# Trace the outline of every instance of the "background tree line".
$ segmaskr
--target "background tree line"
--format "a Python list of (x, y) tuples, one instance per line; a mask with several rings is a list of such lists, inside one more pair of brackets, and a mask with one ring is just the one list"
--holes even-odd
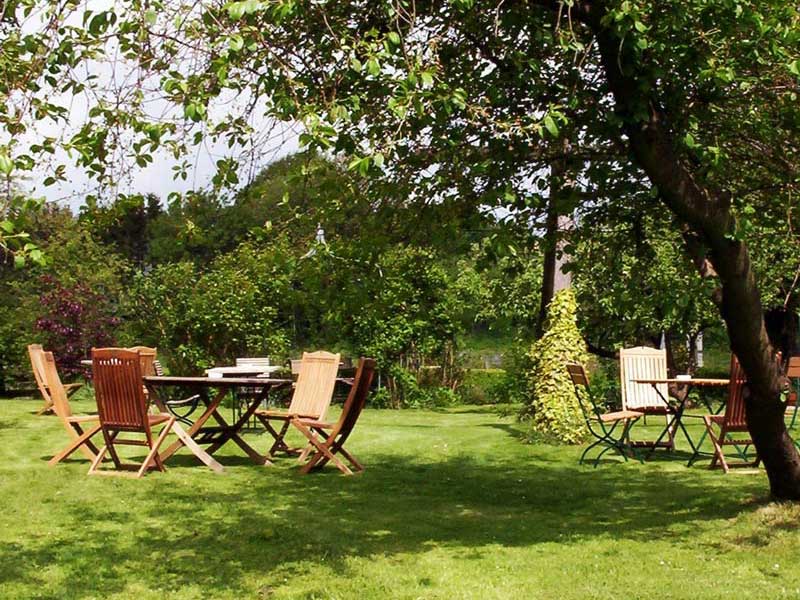
[[(93, 345), (144, 343), (157, 346), (167, 367), (177, 373), (198, 373), (212, 365), (229, 363), (237, 356), (266, 354), (282, 360), (311, 348), (326, 347), (352, 355), (366, 354), (379, 358), (384, 387), (375, 402), (395, 406), (476, 401), (530, 403), (530, 345), (541, 329), (542, 266), (547, 252), (547, 237), (524, 210), (490, 212), (485, 206), (443, 202), (411, 202), (398, 209), (396, 197), (379, 198), (374, 188), (339, 162), (303, 152), (274, 163), (231, 199), (205, 192), (170, 197), (164, 205), (155, 196), (120, 196), (107, 203), (89, 197), (77, 215), (49, 204), (27, 214), (25, 225), (47, 260), (20, 271), (7, 259), (2, 270), (3, 301), (0, 316), (0, 354), (6, 386), (29, 379), (25, 344), (39, 340), (55, 350), (65, 374), (80, 374), (79, 362)], [(626, 219), (608, 212), (608, 207), (600, 203), (577, 219), (568, 246), (582, 332), (596, 354), (611, 357), (618, 346), (675, 339), (679, 366), (687, 368), (689, 354), (680, 351), (687, 336), (717, 327), (704, 282), (678, 250), (663, 217), (631, 202)], [(478, 355), (501, 355), (503, 370), (482, 371)], [(605, 380), (611, 396), (617, 383), (612, 372)], [(324, 230), (324, 242), (317, 240), (318, 226)]]

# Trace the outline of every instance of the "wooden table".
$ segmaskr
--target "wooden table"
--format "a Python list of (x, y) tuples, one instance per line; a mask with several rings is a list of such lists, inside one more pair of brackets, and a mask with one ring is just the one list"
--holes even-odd
[[(672, 384), (690, 386), (700, 386), (715, 387), (728, 386), (729, 379), (699, 378), (675, 378), (650, 378), (634, 379), (633, 382), (644, 384), (650, 384), (667, 406), (673, 406), (668, 399), (663, 396), (658, 388), (659, 384)], [(648, 455), (649, 456), (658, 445), (669, 430), (676, 427), (680, 428), (691, 447), (694, 454), (699, 453), (688, 432), (682, 422), (685, 407), (689, 397), (688, 390), (687, 393), (674, 409), (673, 417), (654, 444), (653, 448)]]
[[(144, 382), (154, 401), (164, 412), (168, 410), (158, 395), (157, 387), (177, 386), (193, 388), (200, 394), (206, 406), (205, 410), (186, 431), (196, 444), (208, 445), (206, 451), (210, 456), (230, 440), (236, 443), (256, 464), (265, 465), (272, 464), (265, 455), (261, 455), (244, 440), (239, 433), (270, 391), (291, 385), (291, 380), (263, 378), (243, 378), (151, 376), (144, 376)], [(260, 392), (251, 399), (245, 412), (232, 423), (228, 423), (220, 413), (219, 408), (226, 394), (238, 387), (259, 388)], [(162, 459), (167, 459), (185, 444), (179, 439), (161, 453)], [(217, 422), (216, 426), (206, 426), (206, 422), (212, 417)], [(207, 393), (209, 389), (216, 389), (214, 397), (210, 399)]]

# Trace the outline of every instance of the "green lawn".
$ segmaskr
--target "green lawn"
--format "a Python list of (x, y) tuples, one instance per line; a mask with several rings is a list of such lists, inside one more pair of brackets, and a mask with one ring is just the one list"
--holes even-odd
[[(55, 417), (34, 417), (35, 401), (0, 401), (0, 598), (199, 598), (483, 598), (797, 598), (800, 594), (798, 506), (767, 504), (764, 471), (723, 475), (700, 466), (687, 469), (682, 461), (658, 459), (645, 465), (609, 460), (596, 469), (576, 465), (580, 448), (522, 444), (514, 421), (481, 407), (444, 412), (366, 410), (350, 442), (367, 467), (365, 474), (347, 479), (332, 469), (310, 476), (298, 476), (291, 460), (283, 459), (273, 468), (252, 466), (233, 445), (220, 455), (227, 472), (218, 476), (180, 454), (169, 462), (167, 474), (153, 473), (140, 480), (85, 476), (88, 462), (77, 459), (50, 469), (45, 460), (65, 439)], [(264, 449), (268, 439), (251, 434), (254, 446)]]

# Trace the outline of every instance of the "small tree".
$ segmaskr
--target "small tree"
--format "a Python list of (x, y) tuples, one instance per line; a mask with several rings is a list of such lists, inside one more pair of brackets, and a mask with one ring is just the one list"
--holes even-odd
[(577, 443), (583, 438), (585, 431), (580, 410), (565, 366), (566, 362), (585, 362), (587, 355), (584, 342), (576, 323), (576, 301), (574, 292), (568, 288), (558, 292), (548, 306), (544, 335), (533, 343), (530, 352), (531, 365), (528, 374), (530, 394), (520, 416), (524, 420), (531, 420), (533, 431), (564, 443)]

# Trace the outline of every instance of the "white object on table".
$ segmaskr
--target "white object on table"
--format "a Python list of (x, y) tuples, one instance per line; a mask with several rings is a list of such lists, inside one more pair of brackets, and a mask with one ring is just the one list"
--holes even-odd
[(206, 370), (208, 377), (215, 378), (220, 378), (226, 376), (243, 376), (250, 375), (255, 376), (265, 374), (270, 374), (281, 369), (281, 366), (246, 365), (239, 365), (237, 366), (217, 367)]
[(677, 374), (675, 378), (679, 380), (686, 381), (692, 380), (692, 376), (687, 374)]

